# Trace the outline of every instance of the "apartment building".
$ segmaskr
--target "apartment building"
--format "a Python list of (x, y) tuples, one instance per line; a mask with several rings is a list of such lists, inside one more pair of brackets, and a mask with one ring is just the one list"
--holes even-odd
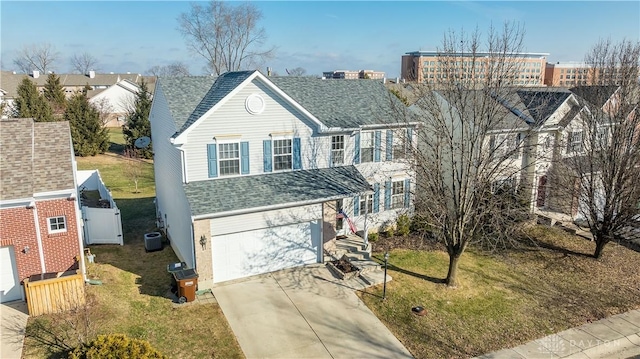
[(325, 79), (381, 79), (385, 78), (385, 72), (370, 70), (351, 71), (349, 70), (337, 70), (333, 71), (322, 72)]
[(598, 75), (596, 79), (596, 73), (590, 65), (582, 62), (558, 62), (554, 63), (547, 63), (545, 70), (545, 85), (550, 86), (559, 86), (570, 87), (584, 85), (590, 86), (605, 83), (617, 83), (621, 78), (621, 74), (619, 69), (598, 69)]
[[(488, 66), (495, 57), (493, 54), (487, 52), (471, 53), (461, 53), (443, 54), (436, 51), (416, 51), (409, 52), (402, 56), (401, 67), (401, 77), (406, 80), (411, 81), (436, 83), (441, 79), (447, 76), (443, 71), (443, 61), (456, 61), (456, 67), (460, 67), (464, 73), (473, 67), (473, 76), (478, 76), (478, 78), (484, 78), (489, 68)], [(514, 76), (513, 83), (517, 85), (534, 86), (539, 86), (544, 84), (546, 60), (549, 55), (548, 53), (513, 53), (508, 56), (518, 65), (514, 67)]]

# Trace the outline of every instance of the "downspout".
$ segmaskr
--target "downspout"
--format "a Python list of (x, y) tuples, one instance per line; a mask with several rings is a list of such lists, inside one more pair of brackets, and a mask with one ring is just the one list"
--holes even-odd
[(36, 237), (38, 245), (38, 250), (40, 258), (41, 268), (41, 273), (46, 273), (46, 269), (45, 265), (43, 247), (42, 241), (39, 224), (39, 217), (37, 211), (37, 206), (35, 200), (34, 201), (33, 210), (36, 234)]

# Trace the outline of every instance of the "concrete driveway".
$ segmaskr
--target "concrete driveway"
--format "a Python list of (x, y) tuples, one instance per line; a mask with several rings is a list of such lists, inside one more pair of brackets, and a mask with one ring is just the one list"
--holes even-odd
[(0, 358), (15, 359), (21, 358), (23, 346), (25, 330), (28, 318), (26, 302), (18, 301), (5, 303), (0, 304)]
[(324, 265), (312, 265), (255, 277), (244, 281), (220, 285), (213, 288), (213, 293), (226, 317), (246, 357), (250, 359), (257, 358), (412, 358), (411, 354), (399, 341), (357, 297), (353, 289), (333, 277)]

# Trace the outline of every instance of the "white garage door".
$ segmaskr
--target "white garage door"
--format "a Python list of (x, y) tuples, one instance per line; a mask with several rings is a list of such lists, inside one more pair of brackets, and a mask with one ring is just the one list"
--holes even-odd
[(22, 299), (22, 290), (18, 278), (14, 250), (12, 246), (0, 247), (0, 303), (5, 302)]
[(317, 263), (322, 255), (321, 246), (321, 240), (320, 221), (315, 221), (243, 232), (213, 237), (212, 242), (213, 275), (215, 283), (241, 278), (249, 276), (312, 263)]

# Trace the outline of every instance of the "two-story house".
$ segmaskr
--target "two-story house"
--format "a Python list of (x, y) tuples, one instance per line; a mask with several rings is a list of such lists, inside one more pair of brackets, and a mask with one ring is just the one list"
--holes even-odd
[(21, 284), (23, 280), (33, 275), (77, 269), (76, 257), (82, 259), (82, 223), (78, 205), (78, 194), (75, 176), (76, 169), (70, 130), (68, 122), (50, 122), (38, 123), (29, 118), (0, 120), (0, 302), (24, 299), (24, 292)]
[(345, 213), (359, 231), (374, 230), (395, 220), (398, 214), (412, 210), (414, 175), (406, 155), (415, 125), (393, 122), (392, 104), (398, 106), (398, 100), (389, 94), (382, 82), (367, 80), (348, 81), (290, 77), (267, 77), (257, 71), (228, 72), (218, 77), (161, 78), (157, 83), (150, 116), (155, 163), (157, 223), (164, 230), (177, 256), (199, 272), (199, 288), (209, 288), (212, 284), (300, 265), (322, 262), (324, 249), (349, 228), (340, 212)]

